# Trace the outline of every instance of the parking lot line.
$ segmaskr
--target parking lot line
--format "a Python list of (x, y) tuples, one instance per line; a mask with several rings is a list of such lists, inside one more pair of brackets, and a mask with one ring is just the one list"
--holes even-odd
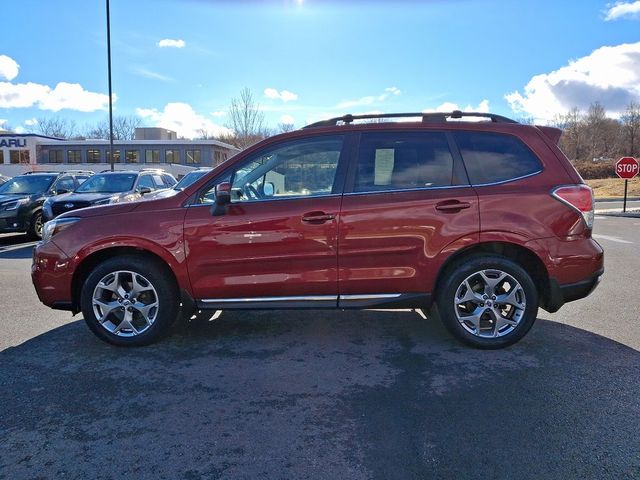
[(605, 235), (597, 234), (593, 234), (592, 236), (597, 239), (607, 240), (619, 243), (628, 244), (633, 244), (634, 242), (629, 241), (618, 238), (619, 237)]

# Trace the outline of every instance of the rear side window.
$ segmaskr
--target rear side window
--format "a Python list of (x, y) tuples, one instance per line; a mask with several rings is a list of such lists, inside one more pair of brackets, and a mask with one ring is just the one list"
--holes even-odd
[(411, 189), (449, 186), (458, 184), (454, 176), (454, 162), (445, 133), (439, 132), (418, 132), (401, 134), (389, 132), (379, 133), (363, 134), (361, 138), (355, 183), (355, 192)]
[(151, 175), (142, 175), (140, 178), (138, 185), (138, 188), (143, 187), (147, 187), (153, 190), (157, 188), (154, 183), (152, 178)]
[(504, 182), (522, 177), (542, 171), (542, 165), (536, 156), (517, 137), (502, 134), (482, 132), (454, 132), (453, 134), (467, 170), (471, 184), (476, 185)]

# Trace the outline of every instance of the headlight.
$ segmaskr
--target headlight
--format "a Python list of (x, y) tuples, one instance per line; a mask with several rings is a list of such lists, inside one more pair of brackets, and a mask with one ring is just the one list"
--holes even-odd
[(15, 210), (21, 206), (29, 202), (29, 198), (24, 198), (4, 204), (4, 210), (10, 211), (11, 210)]
[(53, 236), (72, 225), (81, 219), (77, 217), (66, 217), (52, 220), (45, 223), (43, 230), (42, 242), (48, 242)]

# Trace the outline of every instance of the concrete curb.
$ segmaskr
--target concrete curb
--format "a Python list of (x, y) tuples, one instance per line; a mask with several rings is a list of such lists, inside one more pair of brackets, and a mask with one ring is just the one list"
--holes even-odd
[(605, 209), (599, 210), (595, 209), (595, 215), (604, 216), (621, 217), (636, 218), (640, 218), (640, 209), (636, 209), (628, 210), (624, 213), (619, 209)]

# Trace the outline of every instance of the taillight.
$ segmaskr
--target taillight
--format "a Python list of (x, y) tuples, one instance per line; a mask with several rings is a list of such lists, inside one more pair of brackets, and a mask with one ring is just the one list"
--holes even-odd
[(554, 197), (581, 213), (588, 229), (592, 229), (594, 218), (594, 202), (593, 191), (588, 185), (581, 184), (556, 187), (551, 193)]

